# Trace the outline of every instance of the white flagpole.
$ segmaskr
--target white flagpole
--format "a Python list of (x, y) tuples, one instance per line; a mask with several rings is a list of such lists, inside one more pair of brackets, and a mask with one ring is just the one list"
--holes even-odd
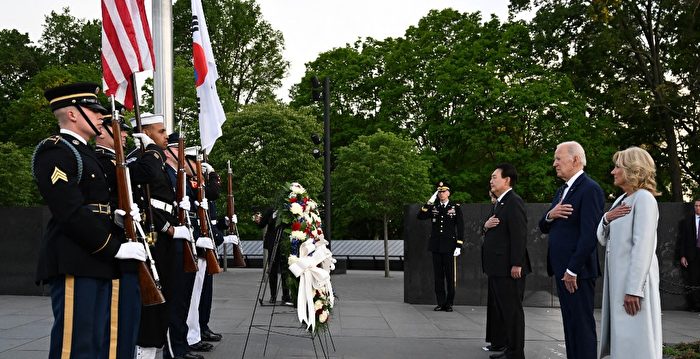
[(167, 133), (172, 133), (174, 129), (173, 90), (173, 68), (174, 64), (173, 47), (172, 20), (172, 2), (169, 0), (153, 0), (152, 6), (153, 14), (152, 22), (153, 34), (153, 41), (155, 60), (154, 83), (154, 113), (164, 115)]

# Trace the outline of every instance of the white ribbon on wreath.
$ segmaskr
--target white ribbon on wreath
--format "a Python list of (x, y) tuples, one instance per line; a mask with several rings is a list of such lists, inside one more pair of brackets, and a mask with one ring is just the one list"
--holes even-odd
[(334, 263), (337, 261), (332, 257), (332, 253), (327, 247), (328, 242), (322, 238), (315, 242), (311, 239), (305, 241), (300, 245), (299, 252), (299, 258), (289, 265), (290, 270), (296, 277), (300, 277), (297, 300), (297, 312), (300, 323), (306, 323), (307, 329), (310, 328), (314, 331), (316, 322), (314, 301), (315, 291), (318, 290), (327, 295), (331, 308), (335, 302), (330, 277), (330, 271), (334, 269)]

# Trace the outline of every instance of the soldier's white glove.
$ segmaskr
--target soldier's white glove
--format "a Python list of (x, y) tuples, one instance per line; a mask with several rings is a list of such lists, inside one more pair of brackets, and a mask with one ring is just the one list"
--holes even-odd
[(201, 163), (203, 174), (207, 174), (210, 173), (215, 172), (214, 168), (208, 163), (204, 162)]
[(230, 244), (239, 245), (240, 241), (237, 235), (225, 235), (224, 238), (223, 243), (226, 244)]
[(453, 255), (455, 257), (459, 256), (461, 253), (461, 248), (456, 248)]
[(132, 135), (136, 146), (137, 148), (141, 147), (142, 143), (144, 148), (151, 144), (154, 144), (154, 141), (147, 135), (143, 133), (133, 133)]
[(179, 207), (189, 212), (191, 208), (191, 206), (190, 201), (188, 196), (183, 196), (183, 198), (179, 203)]
[(126, 242), (121, 244), (119, 249), (114, 258), (121, 259), (133, 259), (141, 261), (146, 261), (146, 254), (145, 249), (142, 243), (134, 242)]
[(435, 201), (437, 197), (438, 191), (435, 191), (433, 195), (431, 196), (427, 202), (430, 205), (432, 205)]
[(230, 219), (231, 222), (235, 224), (239, 223), (238, 222), (236, 213), (235, 215), (234, 213)]
[(137, 222), (141, 222), (142, 218), (141, 220), (140, 211), (138, 206), (136, 203), (132, 203), (131, 206), (130, 216), (132, 217), (133, 221)]
[[(127, 212), (121, 209), (116, 209), (114, 212), (114, 221), (120, 228), (124, 228), (124, 218)], [(128, 213), (134, 221), (139, 222), (141, 221), (140, 212), (138, 206), (134, 203), (132, 203), (132, 210)]]
[(199, 237), (196, 242), (196, 246), (202, 248), (209, 249), (213, 249), (213, 242), (210, 238), (206, 237)]
[(204, 197), (201, 203), (197, 201), (195, 201), (195, 205), (204, 209), (204, 210), (208, 210), (208, 201), (206, 197)]
[(173, 234), (173, 238), (177, 238), (184, 239), (189, 241), (193, 241), (190, 230), (188, 227), (183, 225), (184, 226), (173, 226), (174, 231)]

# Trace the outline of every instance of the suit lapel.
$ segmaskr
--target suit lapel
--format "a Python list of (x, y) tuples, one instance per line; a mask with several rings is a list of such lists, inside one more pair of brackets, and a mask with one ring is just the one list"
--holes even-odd
[(576, 179), (569, 189), (562, 201), (565, 200), (569, 199), (572, 195), (574, 195), (576, 190), (578, 186), (580, 186), (586, 176), (586, 173), (584, 172)]
[(510, 197), (513, 191), (512, 189), (507, 193), (506, 193), (500, 201), (497, 201), (495, 206), (494, 207), (494, 213), (492, 214), (496, 215), (499, 213), (506, 203)]

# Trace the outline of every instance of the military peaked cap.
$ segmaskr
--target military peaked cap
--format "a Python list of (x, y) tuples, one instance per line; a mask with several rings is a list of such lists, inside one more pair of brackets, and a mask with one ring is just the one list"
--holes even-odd
[(101, 89), (96, 83), (84, 82), (70, 84), (64, 85), (48, 89), (44, 92), (44, 96), (49, 102), (52, 111), (69, 106), (81, 106), (104, 115), (110, 113), (106, 108), (102, 106), (98, 100), (97, 95)]

